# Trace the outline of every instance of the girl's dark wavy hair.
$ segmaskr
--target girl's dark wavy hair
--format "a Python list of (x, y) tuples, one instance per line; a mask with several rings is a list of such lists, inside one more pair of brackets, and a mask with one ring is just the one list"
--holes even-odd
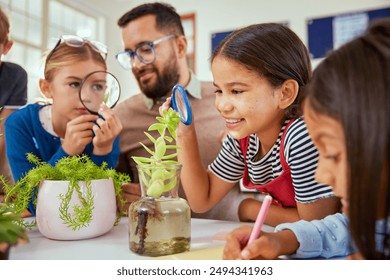
[(264, 77), (275, 87), (281, 86), (286, 80), (291, 79), (295, 80), (299, 85), (299, 90), (298, 95), (294, 103), (285, 110), (285, 119), (296, 118), (302, 115), (299, 104), (300, 93), (309, 80), (311, 75), (311, 65), (309, 55), (306, 47), (297, 35), (287, 27), (283, 25), (275, 23), (264, 23), (251, 25), (235, 31), (225, 38), (213, 52), (211, 58), (211, 62), (218, 56), (222, 56), (227, 59), (243, 65), (248, 69), (257, 73), (260, 77)]
[[(334, 51), (315, 69), (311, 81), (305, 89), (305, 99), (316, 112), (330, 117), (340, 122), (344, 130), (347, 160), (349, 167), (348, 182), (350, 225), (352, 237), (362, 255), (368, 259), (390, 259), (390, 195), (389, 170), (390, 148), (390, 19), (376, 21), (368, 29), (365, 34)], [(381, 230), (387, 233), (379, 243), (384, 247), (384, 252), (377, 252), (376, 247), (376, 221), (381, 219), (388, 219), (389, 221), (384, 223)]]

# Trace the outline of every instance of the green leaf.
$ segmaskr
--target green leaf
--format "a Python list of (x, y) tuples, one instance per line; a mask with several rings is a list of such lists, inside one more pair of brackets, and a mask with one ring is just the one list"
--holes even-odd
[(149, 139), (154, 145), (156, 141), (156, 139), (148, 133), (146, 132), (143, 133), (149, 138)]
[[(151, 168), (148, 174), (146, 174), (146, 168), (139, 172), (140, 180), (147, 188), (147, 195), (156, 198), (160, 197), (163, 192), (170, 190), (177, 184), (176, 174), (176, 170), (172, 170), (169, 165), (178, 165), (177, 161), (172, 159), (177, 157), (177, 150), (181, 147), (167, 144), (173, 142), (176, 138), (176, 130), (180, 121), (179, 114), (169, 107), (169, 110), (163, 111), (161, 116), (156, 117), (157, 123), (152, 124), (149, 128), (148, 131), (156, 130), (160, 133), (160, 137), (156, 139), (149, 134), (145, 133), (148, 138), (154, 145), (154, 151), (153, 151), (145, 145), (140, 143), (151, 156), (149, 157), (132, 157), (138, 166), (158, 166), (162, 168)], [(165, 134), (167, 130), (171, 136)], [(170, 150), (170, 154), (167, 154), (167, 150)], [(176, 152), (172, 153), (171, 150), (175, 150)]]
[(165, 159), (163, 160), (168, 159), (176, 158), (177, 157), (177, 153), (175, 153), (173, 154), (167, 155), (162, 157), (161, 159)]
[(152, 124), (148, 129), (148, 131), (151, 131), (158, 130), (158, 131), (166, 129), (165, 128), (165, 126), (164, 125), (159, 123), (154, 123), (156, 124)]
[(154, 155), (156, 159), (159, 159), (163, 157), (166, 152), (166, 145), (163, 137), (159, 137), (156, 142), (155, 145), (155, 155)]
[(177, 183), (177, 180), (175, 176), (173, 179), (174, 180), (172, 180), (168, 183), (166, 183), (163, 187), (163, 188), (162, 192), (166, 192), (169, 191), (175, 187)]
[(164, 138), (168, 143), (171, 143), (174, 139), (172, 137), (165, 135)]
[(145, 145), (142, 143), (140, 143), (145, 149), (147, 152), (153, 156), (155, 153), (156, 152), (154, 152)]

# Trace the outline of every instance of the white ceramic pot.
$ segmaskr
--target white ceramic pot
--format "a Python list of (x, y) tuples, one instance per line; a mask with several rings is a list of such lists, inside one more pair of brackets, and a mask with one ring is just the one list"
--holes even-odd
[[(74, 240), (91, 238), (99, 236), (104, 234), (111, 230), (116, 220), (116, 197), (113, 182), (111, 178), (108, 179), (92, 180), (91, 187), (94, 203), (94, 207), (92, 211), (92, 219), (87, 226), (74, 230), (66, 225), (60, 217), (60, 208), (61, 202), (60, 195), (66, 196), (69, 186), (70, 181), (42, 181), (39, 188), (36, 211), (36, 220), (39, 231), (47, 238), (59, 240)], [(73, 216), (73, 205), (82, 205), (76, 191), (74, 191), (69, 204), (69, 213)], [(79, 182), (81, 192), (84, 198), (87, 190), (86, 182)]]

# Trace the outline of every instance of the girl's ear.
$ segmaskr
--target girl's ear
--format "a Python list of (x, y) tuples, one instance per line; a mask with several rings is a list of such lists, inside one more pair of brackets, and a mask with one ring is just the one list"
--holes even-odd
[(42, 93), (46, 98), (52, 98), (51, 90), (50, 89), (50, 85), (48, 81), (44, 79), (40, 79), (39, 82), (39, 86)]
[(281, 109), (285, 109), (289, 107), (294, 102), (297, 97), (299, 89), (299, 87), (298, 82), (292, 79), (288, 79), (282, 84), (281, 89), (281, 93), (279, 102), (279, 106)]
[(13, 44), (13, 42), (14, 41), (10, 40), (4, 45), (3, 51), (3, 55), (6, 55), (9, 51), (11, 48)]
[(186, 57), (187, 51), (187, 44), (188, 46), (187, 40), (185, 36), (180, 36), (176, 38), (176, 43), (178, 51), (178, 54), (179, 58)]

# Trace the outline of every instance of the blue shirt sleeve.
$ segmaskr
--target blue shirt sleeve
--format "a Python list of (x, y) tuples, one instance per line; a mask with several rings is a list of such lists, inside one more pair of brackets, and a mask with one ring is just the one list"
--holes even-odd
[(114, 141), (113, 145), (112, 150), (109, 154), (105, 155), (95, 155), (92, 153), (91, 152), (90, 158), (95, 164), (99, 166), (104, 162), (106, 162), (108, 168), (115, 168), (116, 164), (118, 163), (120, 151), (119, 144), (119, 135)]
[(321, 220), (305, 221), (304, 219), (294, 223), (285, 223), (278, 225), (275, 229), (275, 231), (290, 230), (294, 232), (300, 245), (296, 253), (290, 256), (293, 258), (310, 258), (321, 257), (325, 258), (340, 257), (344, 257), (350, 255), (356, 251), (351, 242), (348, 224), (348, 220), (346, 216), (337, 212), (336, 214), (328, 216)]

